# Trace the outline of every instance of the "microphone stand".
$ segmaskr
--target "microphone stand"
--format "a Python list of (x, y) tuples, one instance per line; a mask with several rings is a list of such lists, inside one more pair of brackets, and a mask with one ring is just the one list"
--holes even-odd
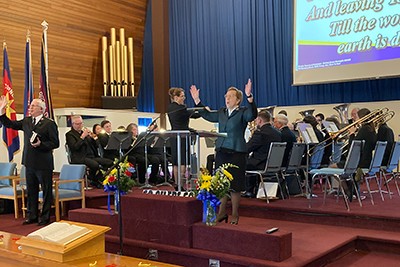
[(162, 186), (167, 186), (174, 187), (168, 181), (168, 177), (167, 173), (169, 173), (168, 166), (167, 158), (167, 154), (166, 145), (169, 138), (165, 138), (164, 140), (163, 138), (163, 146), (164, 158), (163, 156), (164, 164), (164, 171), (163, 169), (164, 175), (164, 182), (157, 184), (157, 187)]
[[(144, 136), (140, 139), (135, 142), (128, 151), (123, 154), (122, 151), (122, 142), (126, 140), (128, 138), (124, 138), (121, 142), (120, 140), (120, 157), (118, 161), (112, 166), (108, 169), (104, 176), (105, 178), (114, 168), (117, 169), (117, 187), (119, 188), (120, 186), (120, 165), (119, 165), (128, 155), (131, 151), (135, 149), (138, 145), (139, 144), (149, 136), (152, 131), (154, 130), (149, 128), (156, 123), (156, 121), (161, 117), (159, 116), (153, 120), (148, 127), (149, 127)], [(122, 219), (121, 198), (121, 193), (119, 189), (118, 190), (117, 198), (118, 196), (117, 203), (118, 218), (119, 236), (119, 241), (120, 249), (118, 253), (119, 255), (123, 255), (123, 228)]]

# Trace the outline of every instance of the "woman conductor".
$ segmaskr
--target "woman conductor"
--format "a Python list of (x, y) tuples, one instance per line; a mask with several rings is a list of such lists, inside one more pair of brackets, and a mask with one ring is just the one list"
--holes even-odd
[[(169, 94), (171, 102), (168, 107), (168, 115), (171, 126), (171, 130), (189, 130), (189, 118), (198, 118), (201, 116), (193, 111), (188, 111), (186, 105), (184, 104), (185, 100), (185, 91), (181, 88), (169, 88)], [(179, 183), (177, 179), (178, 175), (177, 139), (172, 137), (171, 144), (171, 149), (173, 168), (173, 172), (175, 184)], [(182, 138), (181, 143), (180, 151), (181, 159), (181, 172), (180, 170), (181, 175), (185, 173), (187, 161), (186, 144), (185, 139)]]
[[(240, 106), (243, 96), (241, 91), (234, 87), (229, 87), (225, 95), (225, 101), (226, 107), (222, 108), (217, 111), (212, 111), (205, 109), (199, 112), (202, 117), (210, 122), (219, 123), (219, 133), (226, 132), (228, 137), (218, 137), (216, 144), (216, 155), (215, 162), (216, 168), (226, 163), (231, 163), (239, 168), (229, 168), (228, 171), (232, 174), (233, 178), (230, 189), (232, 205), (232, 215), (231, 224), (238, 224), (239, 218), (238, 210), (240, 202), (240, 194), (245, 188), (245, 180), (246, 158), (247, 155), (246, 144), (244, 136), (245, 130), (249, 122), (253, 121), (257, 116), (257, 108), (253, 100), (251, 79), (245, 86), (245, 92), (247, 100), (245, 108)], [(221, 199), (221, 205), (218, 214), (217, 220), (220, 222), (224, 220), (227, 222), (228, 216), (226, 212), (227, 195)], [(197, 107), (204, 107), (199, 98), (199, 89), (192, 85), (190, 91), (192, 97)]]

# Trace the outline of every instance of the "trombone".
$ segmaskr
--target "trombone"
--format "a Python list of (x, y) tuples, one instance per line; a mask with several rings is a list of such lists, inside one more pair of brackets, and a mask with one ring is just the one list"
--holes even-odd
[[(364, 124), (371, 124), (374, 128), (376, 130), (383, 124), (387, 122), (394, 117), (395, 113), (394, 111), (391, 111), (387, 108), (380, 109), (376, 109), (372, 111), (368, 114), (356, 121), (348, 125), (336, 132), (329, 133), (330, 136), (322, 142), (315, 146), (321, 145), (325, 142), (325, 146), (320, 146), (320, 149), (324, 149), (332, 144), (336, 141), (340, 139), (347, 139), (341, 148), (346, 147), (348, 143), (348, 138), (351, 134), (350, 130), (354, 127), (357, 129)], [(320, 150), (310, 152), (312, 149), (308, 150), (308, 154), (311, 156)], [(343, 155), (347, 151), (342, 152)]]

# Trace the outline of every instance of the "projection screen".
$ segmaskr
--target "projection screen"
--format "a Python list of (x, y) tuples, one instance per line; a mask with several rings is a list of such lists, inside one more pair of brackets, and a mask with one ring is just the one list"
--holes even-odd
[(377, 79), (385, 77), (395, 77), (400, 75), (400, 0), (295, 0), (294, 11), (293, 80), (293, 85), (299, 85), (371, 79)]

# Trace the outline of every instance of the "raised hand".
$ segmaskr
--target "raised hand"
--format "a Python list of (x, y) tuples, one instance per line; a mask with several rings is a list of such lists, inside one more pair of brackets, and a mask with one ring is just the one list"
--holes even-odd
[(196, 89), (198, 88), (194, 85), (193, 84), (190, 88), (190, 92), (193, 99), (196, 105), (199, 103), (200, 103), (199, 93), (200, 89)]
[(3, 94), (0, 98), (0, 115), (4, 114), (5, 112), (5, 108), (7, 105), (7, 100), (5, 96)]
[(246, 96), (250, 96), (252, 92), (252, 83), (250, 78), (249, 77), (247, 84), (245, 86), (245, 92)]

